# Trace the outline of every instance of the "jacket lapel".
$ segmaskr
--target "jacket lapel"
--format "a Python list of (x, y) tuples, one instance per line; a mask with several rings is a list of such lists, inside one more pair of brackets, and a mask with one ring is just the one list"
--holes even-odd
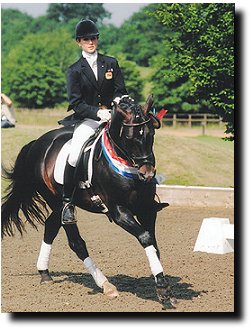
[(81, 65), (82, 71), (86, 77), (87, 77), (90, 82), (95, 88), (96, 89), (98, 89), (98, 83), (93, 72), (88, 63), (86, 59), (82, 57)]
[(99, 87), (101, 87), (105, 76), (106, 68), (107, 66), (105, 61), (102, 55), (98, 54), (97, 64), (98, 66), (98, 83)]

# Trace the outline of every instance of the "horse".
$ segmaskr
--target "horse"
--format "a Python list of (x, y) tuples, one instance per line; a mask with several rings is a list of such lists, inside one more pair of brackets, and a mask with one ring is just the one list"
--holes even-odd
[[(169, 205), (156, 200), (156, 180), (155, 157), (153, 151), (155, 129), (160, 128), (160, 121), (151, 111), (153, 99), (150, 95), (143, 107), (128, 98), (123, 98), (118, 104), (114, 103), (111, 120), (105, 125), (101, 126), (94, 135), (84, 146), (76, 168), (75, 179), (75, 190), (72, 198), (75, 206), (93, 213), (102, 213), (106, 215), (109, 221), (113, 222), (135, 237), (145, 251), (151, 271), (154, 277), (157, 296), (161, 303), (172, 307), (176, 300), (172, 295), (171, 288), (160, 261), (160, 255), (155, 234), (155, 225), (158, 211)], [(2, 207), (2, 238), (7, 235), (13, 236), (16, 229), (22, 234), (25, 229), (24, 224), (19, 214), (21, 210), (26, 221), (36, 228), (39, 222), (44, 224), (44, 235), (37, 263), (37, 268), (41, 278), (41, 284), (53, 281), (48, 269), (51, 246), (61, 227), (65, 230), (69, 246), (83, 262), (97, 284), (106, 296), (115, 297), (119, 295), (115, 286), (111, 284), (89, 255), (85, 241), (80, 235), (77, 224), (62, 225), (60, 216), (62, 209), (62, 183), (55, 179), (55, 169), (63, 149), (67, 150), (66, 146), (73, 134), (74, 125), (68, 125), (49, 131), (37, 139), (30, 142), (21, 149), (11, 170), (5, 170), (5, 176), (10, 182)]]

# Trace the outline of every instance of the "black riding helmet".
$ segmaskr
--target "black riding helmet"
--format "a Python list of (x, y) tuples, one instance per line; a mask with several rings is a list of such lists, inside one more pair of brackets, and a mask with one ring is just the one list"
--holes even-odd
[(75, 34), (75, 38), (76, 40), (80, 38), (88, 38), (97, 37), (99, 36), (99, 32), (95, 24), (92, 20), (86, 19), (82, 19), (76, 26)]

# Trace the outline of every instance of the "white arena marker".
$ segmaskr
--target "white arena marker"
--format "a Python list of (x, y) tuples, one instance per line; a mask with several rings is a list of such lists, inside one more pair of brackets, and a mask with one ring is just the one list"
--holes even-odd
[(194, 251), (206, 252), (208, 253), (223, 254), (231, 252), (234, 252), (234, 225), (230, 223), (228, 218), (220, 218), (213, 217), (209, 218), (204, 218), (196, 242), (194, 247)]

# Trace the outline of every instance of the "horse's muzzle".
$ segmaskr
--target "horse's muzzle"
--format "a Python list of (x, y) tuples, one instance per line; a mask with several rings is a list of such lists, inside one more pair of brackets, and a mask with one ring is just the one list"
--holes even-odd
[(138, 170), (138, 175), (140, 180), (146, 182), (148, 182), (154, 178), (156, 173), (156, 169), (155, 168), (152, 164), (147, 163), (140, 166), (140, 168)]

